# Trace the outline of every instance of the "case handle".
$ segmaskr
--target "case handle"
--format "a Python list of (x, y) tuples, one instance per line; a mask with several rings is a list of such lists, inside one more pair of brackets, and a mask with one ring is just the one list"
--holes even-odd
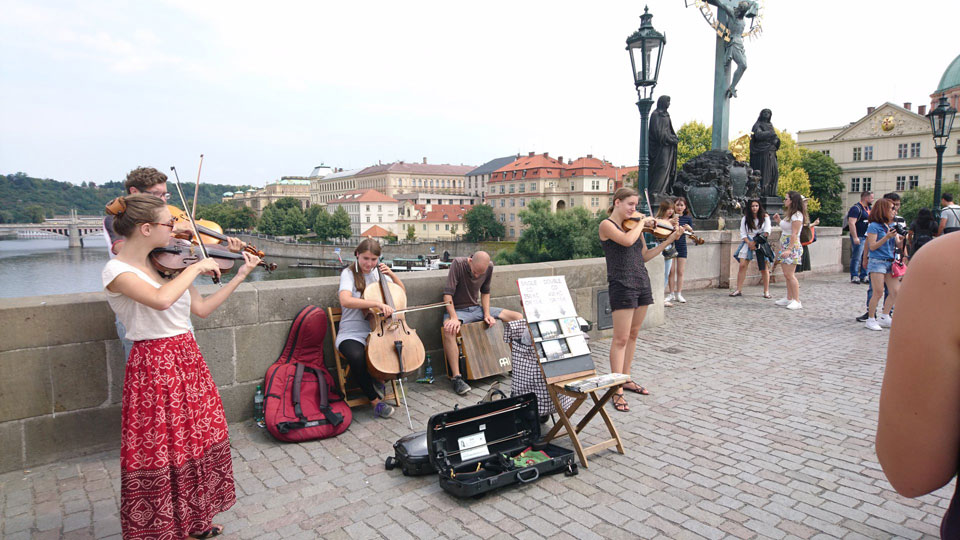
[[(516, 477), (517, 480), (522, 483), (529, 483), (534, 481), (539, 478), (539, 470), (534, 466), (532, 466), (521, 470), (517, 472)], [(523, 476), (526, 471), (531, 471), (533, 474), (526, 478)]]

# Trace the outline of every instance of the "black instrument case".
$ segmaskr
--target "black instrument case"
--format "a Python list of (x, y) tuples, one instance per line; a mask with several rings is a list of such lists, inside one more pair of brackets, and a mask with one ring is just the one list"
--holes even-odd
[(426, 432), (422, 431), (402, 437), (393, 444), (395, 455), (386, 458), (385, 465), (386, 470), (392, 470), (399, 465), (405, 476), (416, 476), (434, 473), (437, 472), (428, 457)]
[[(578, 471), (573, 451), (551, 444), (539, 444), (540, 430), (536, 394), (530, 393), (433, 415), (428, 422), (427, 445), (431, 465), (438, 471), (441, 488), (457, 497), (475, 497), (496, 489), (518, 483), (529, 483), (535, 481), (542, 475), (563, 471), (568, 475), (575, 475)], [(528, 449), (545, 453), (549, 459), (524, 466), (516, 466), (512, 458)]]

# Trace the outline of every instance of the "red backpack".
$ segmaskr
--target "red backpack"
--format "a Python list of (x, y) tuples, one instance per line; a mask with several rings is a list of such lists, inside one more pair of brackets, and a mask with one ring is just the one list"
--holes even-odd
[(352, 420), (351, 410), (335, 390), (333, 378), (324, 365), (323, 356), (323, 344), (327, 330), (327, 317), (323, 309), (310, 305), (301, 310), (294, 320), (284, 348), (278, 359), (267, 370), (265, 376), (264, 416), (267, 429), (275, 439), (288, 442), (299, 442), (333, 437), (347, 430)]

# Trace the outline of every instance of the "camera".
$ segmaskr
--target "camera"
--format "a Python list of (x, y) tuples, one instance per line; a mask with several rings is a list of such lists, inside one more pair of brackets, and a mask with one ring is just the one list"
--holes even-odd
[(896, 221), (893, 225), (893, 229), (900, 235), (905, 236), (908, 234), (908, 231), (904, 224), (897, 222)]

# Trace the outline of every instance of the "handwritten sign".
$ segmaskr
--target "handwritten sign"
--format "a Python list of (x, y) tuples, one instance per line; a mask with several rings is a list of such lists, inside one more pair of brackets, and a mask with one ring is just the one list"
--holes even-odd
[(518, 283), (521, 298), (528, 323), (568, 317), (576, 317), (576, 310), (565, 281), (565, 276), (549, 276), (547, 277), (521, 278)]

